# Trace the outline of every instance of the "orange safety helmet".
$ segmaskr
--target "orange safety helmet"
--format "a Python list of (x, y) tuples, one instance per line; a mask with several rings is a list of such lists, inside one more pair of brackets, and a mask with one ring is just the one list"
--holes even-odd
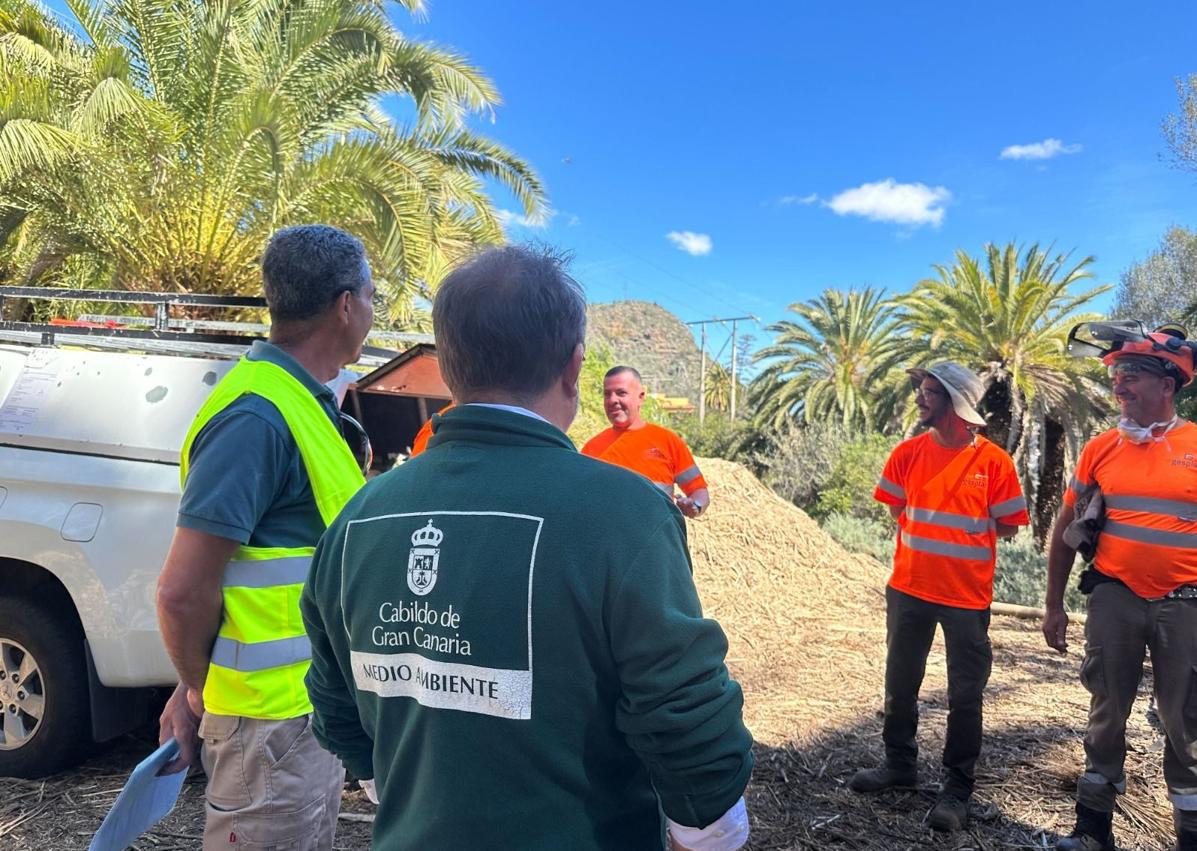
[(1195, 370), (1195, 359), (1197, 355), (1191, 342), (1185, 341), (1183, 332), (1172, 326), (1163, 326), (1140, 340), (1122, 342), (1119, 346), (1102, 357), (1103, 364), (1110, 366), (1120, 357), (1127, 355), (1146, 355), (1166, 361), (1175, 367), (1180, 374), (1181, 380), (1178, 386), (1184, 386), (1193, 381)]

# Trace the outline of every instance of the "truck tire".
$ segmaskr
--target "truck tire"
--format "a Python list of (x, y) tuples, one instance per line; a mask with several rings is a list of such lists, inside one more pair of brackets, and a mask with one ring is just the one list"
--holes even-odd
[(32, 598), (0, 598), (0, 776), (40, 778), (73, 765), (90, 742), (90, 710), (87, 674), (82, 633), (75, 619)]

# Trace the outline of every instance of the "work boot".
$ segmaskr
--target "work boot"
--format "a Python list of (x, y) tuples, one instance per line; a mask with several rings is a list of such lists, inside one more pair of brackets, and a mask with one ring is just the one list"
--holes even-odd
[(914, 770), (902, 770), (885, 765), (877, 768), (858, 770), (849, 782), (849, 788), (858, 793), (875, 793), (891, 788), (912, 787), (916, 785), (917, 776)]
[(930, 825), (936, 830), (950, 832), (963, 829), (968, 823), (968, 805), (967, 801), (950, 792), (944, 792), (939, 795), (928, 819)]
[(1079, 803), (1076, 805), (1077, 819), (1076, 826), (1069, 836), (1061, 839), (1056, 846), (1059, 851), (1117, 851), (1112, 832), (1112, 813), (1096, 811)]

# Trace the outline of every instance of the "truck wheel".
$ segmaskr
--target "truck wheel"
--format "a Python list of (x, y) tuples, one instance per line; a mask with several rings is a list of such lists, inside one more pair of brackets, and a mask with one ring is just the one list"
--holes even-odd
[(87, 675), (83, 650), (83, 638), (77, 622), (31, 599), (0, 598), (0, 776), (31, 778), (43, 777), (72, 765), (90, 739), (90, 713)]

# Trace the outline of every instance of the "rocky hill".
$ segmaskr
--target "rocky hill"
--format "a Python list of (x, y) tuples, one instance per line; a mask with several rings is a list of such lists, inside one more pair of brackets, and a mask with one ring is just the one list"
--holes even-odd
[(653, 303), (638, 301), (621, 301), (611, 303), (591, 305), (588, 310), (588, 343), (604, 345), (610, 349), (617, 363), (633, 366), (640, 371), (649, 392), (689, 398), (692, 402), (697, 403), (700, 368), (700, 352), (688, 327), (671, 312)]

